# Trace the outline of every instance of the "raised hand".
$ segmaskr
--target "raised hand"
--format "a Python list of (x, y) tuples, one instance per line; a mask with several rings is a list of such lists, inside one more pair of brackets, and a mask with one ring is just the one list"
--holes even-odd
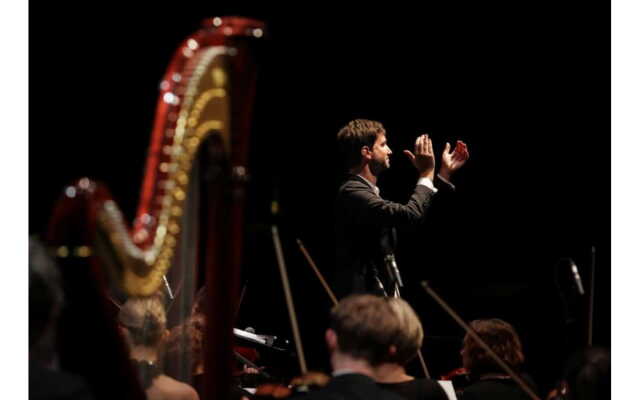
[(443, 179), (449, 180), (452, 174), (463, 166), (469, 158), (469, 152), (466, 144), (458, 139), (454, 150), (450, 151), (451, 145), (447, 142), (442, 156), (442, 162), (439, 173)]
[(404, 152), (419, 172), (421, 177), (427, 177), (433, 180), (434, 177), (435, 161), (434, 153), (431, 139), (429, 138), (427, 134), (423, 134), (416, 139), (415, 146), (415, 155), (408, 150), (404, 150)]

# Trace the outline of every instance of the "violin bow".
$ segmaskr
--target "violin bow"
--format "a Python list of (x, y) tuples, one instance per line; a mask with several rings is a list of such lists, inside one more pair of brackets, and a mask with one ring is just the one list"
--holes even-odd
[(277, 226), (273, 224), (271, 228), (272, 233), (272, 237), (276, 254), (277, 261), (280, 272), (284, 292), (295, 342), (300, 369), (303, 375), (308, 373), (299, 331), (298, 324), (290, 288), (288, 276), (285, 263), (280, 239)]
[[(325, 290), (327, 294), (330, 298), (334, 306), (338, 305), (338, 300), (332, 291), (321, 273), (300, 239), (295, 239), (302, 253), (320, 281)], [(427, 368), (424, 358), (420, 349), (419, 348), (417, 354), (422, 368), (425, 375), (428, 379), (431, 379), (430, 375)]]
[(514, 380), (526, 394), (534, 400), (541, 400), (518, 374), (494, 352), (477, 334), (436, 292), (432, 289), (426, 281), (422, 281), (421, 284), (427, 293), (464, 329), (489, 355), (507, 374), (511, 376)]
[(593, 340), (593, 326), (594, 304), (595, 275), (595, 246), (592, 246), (591, 251), (591, 273), (589, 297), (588, 316), (587, 346), (592, 346)]
[(331, 300), (334, 306), (338, 304), (338, 301), (336, 297), (329, 286), (313, 260), (300, 239), (295, 239), (302, 253), (320, 281), (325, 290), (327, 294)]

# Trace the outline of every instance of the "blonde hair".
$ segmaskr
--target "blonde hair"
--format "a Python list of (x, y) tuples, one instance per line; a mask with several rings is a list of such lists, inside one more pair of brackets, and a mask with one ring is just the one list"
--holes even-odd
[[(423, 336), (423, 328), (416, 314), (405, 300), (393, 298), (384, 298), (371, 295), (351, 295), (344, 299), (331, 311), (331, 328), (336, 332), (339, 350), (354, 357), (364, 359), (374, 366), (384, 362), (392, 362), (404, 365), (414, 357), (422, 344)], [(396, 347), (396, 352), (390, 355), (389, 350), (392, 345)]]
[(129, 298), (121, 308), (118, 317), (121, 324), (126, 327), (129, 332), (133, 345), (153, 346), (159, 343), (166, 328), (166, 314), (161, 300), (155, 295), (150, 297), (137, 297)]

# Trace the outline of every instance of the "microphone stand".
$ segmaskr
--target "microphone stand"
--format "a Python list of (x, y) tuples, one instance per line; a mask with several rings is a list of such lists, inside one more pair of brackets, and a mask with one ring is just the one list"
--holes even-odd
[[(319, 279), (334, 306), (338, 304), (338, 300), (331, 290), (329, 286), (322, 275), (300, 239), (295, 239), (298, 245), (305, 258)], [(393, 261), (393, 265), (387, 264), (387, 268), (392, 268), (395, 272), (394, 274), (390, 273), (388, 275), (396, 277), (394, 284), (394, 298), (400, 298), (400, 294), (399, 287), (403, 286), (399, 271), (395, 262), (395, 258), (392, 253), (385, 257), (385, 260)], [(421, 349), (418, 349), (417, 354), (425, 375), (429, 380), (431, 378), (422, 354)], [(385, 296), (388, 297), (381, 282), (378, 279), (378, 283)]]
[(393, 286), (393, 297), (397, 298), (401, 298), (400, 293), (400, 288), (404, 286), (395, 258), (395, 256), (393, 253), (389, 253), (384, 258), (387, 269), (388, 275), (391, 279)]
[[(401, 297), (400, 292), (400, 288), (405, 286), (404, 285), (395, 259), (395, 255), (391, 252), (385, 256), (385, 263), (388, 271), (388, 275), (391, 279), (393, 283), (393, 297), (400, 299)], [(431, 377), (422, 353), (421, 348), (419, 348), (417, 352), (418, 358), (424, 373), (427, 378), (431, 380)]]
[(595, 246), (592, 246), (591, 251), (591, 274), (589, 296), (588, 319), (587, 345), (592, 347), (593, 341), (593, 325), (594, 303), (595, 275)]

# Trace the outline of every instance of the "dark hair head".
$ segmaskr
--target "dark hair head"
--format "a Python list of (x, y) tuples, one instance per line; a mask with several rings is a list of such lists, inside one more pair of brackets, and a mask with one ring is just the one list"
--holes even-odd
[[(513, 327), (508, 323), (499, 319), (479, 319), (471, 322), (470, 325), (475, 332), (496, 354), (512, 368), (518, 369), (524, 361), (524, 356), (521, 343), (518, 335)], [(500, 367), (472, 336), (468, 334), (464, 336), (463, 345), (463, 359), (464, 365), (473, 374), (481, 374), (491, 372), (503, 371)]]
[(372, 149), (378, 135), (386, 132), (383, 126), (380, 122), (364, 119), (356, 119), (351, 121), (340, 130), (337, 135), (338, 151), (345, 168), (348, 169), (358, 165), (361, 161), (361, 150), (364, 145)]
[(207, 293), (206, 285), (203, 285), (197, 292), (195, 296), (192, 304), (191, 313), (192, 316), (199, 315), (205, 316), (206, 315)]
[(565, 368), (564, 377), (567, 387), (567, 398), (570, 400), (602, 400), (611, 398), (611, 366), (610, 353), (607, 349), (601, 348), (588, 348), (573, 355), (568, 361)]
[(196, 374), (199, 367), (203, 365), (204, 359), (204, 341), (206, 325), (206, 317), (202, 314), (194, 314), (182, 323), (172, 328), (168, 337), (165, 350), (165, 368), (168, 374), (175, 378), (179, 378), (181, 373), (180, 369), (182, 365), (189, 365), (188, 368), (191, 374)]

